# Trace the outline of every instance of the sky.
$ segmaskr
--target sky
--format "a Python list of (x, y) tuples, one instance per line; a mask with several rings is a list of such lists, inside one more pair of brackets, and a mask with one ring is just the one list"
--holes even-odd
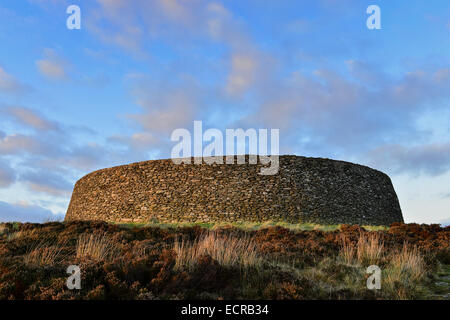
[[(194, 120), (202, 120), (204, 128), (275, 128), (280, 130), (280, 153), (337, 159), (363, 164), (387, 173), (392, 179), (406, 222), (429, 223), (450, 222), (450, 2), (446, 0), (422, 1), (387, 0), (206, 1), (200, 0), (97, 0), (81, 1), (49, 0), (0, 0), (0, 221), (43, 221), (64, 218), (75, 181), (93, 170), (132, 162), (169, 157), (174, 143), (170, 141), (171, 132), (178, 128), (192, 129)], [(68, 29), (66, 8), (77, 4), (81, 11), (81, 29)], [(365, 11), (369, 5), (379, 5), (381, 29), (368, 29), (366, 22), (370, 15)]]

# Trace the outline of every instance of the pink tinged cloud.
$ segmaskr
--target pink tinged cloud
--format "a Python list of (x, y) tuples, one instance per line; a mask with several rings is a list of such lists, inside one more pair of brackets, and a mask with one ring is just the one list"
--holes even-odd
[(0, 93), (15, 94), (22, 94), (29, 90), (28, 86), (22, 83), (13, 76), (6, 71), (1, 65), (0, 67)]
[(68, 75), (66, 71), (67, 65), (56, 53), (53, 49), (44, 49), (44, 58), (40, 60), (36, 61), (36, 65), (40, 73), (44, 76), (51, 79), (56, 80), (61, 80), (67, 78)]
[(6, 113), (12, 117), (18, 122), (28, 127), (38, 130), (48, 131), (49, 130), (59, 130), (57, 123), (49, 120), (45, 119), (45, 117), (38, 112), (27, 108), (21, 107), (10, 107), (6, 109)]
[(7, 162), (3, 161), (0, 160), (0, 188), (6, 188), (13, 184), (16, 180), (16, 174), (14, 170), (9, 166)]

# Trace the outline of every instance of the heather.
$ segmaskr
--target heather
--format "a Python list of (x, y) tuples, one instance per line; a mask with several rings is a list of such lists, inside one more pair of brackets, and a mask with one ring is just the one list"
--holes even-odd
[[(394, 224), (389, 227), (372, 228), (344, 225), (329, 227), (261, 226), (211, 225), (205, 226), (189, 225), (118, 225), (101, 222), (87, 222), (74, 221), (37, 224), (6, 223), (0, 225), (0, 299), (259, 299), (449, 299), (450, 228), (437, 225)], [(378, 265), (382, 271), (382, 286), (380, 290), (368, 290), (366, 284), (368, 265)], [(70, 264), (81, 268), (81, 290), (70, 290), (65, 286), (68, 275), (65, 271)]]

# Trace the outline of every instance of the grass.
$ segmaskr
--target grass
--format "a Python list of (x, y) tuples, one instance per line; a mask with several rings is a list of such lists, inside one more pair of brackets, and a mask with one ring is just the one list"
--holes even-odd
[[(203, 222), (160, 222), (155, 220), (145, 223), (117, 223), (120, 227), (129, 228), (154, 227), (166, 229), (171, 229), (187, 227), (195, 227), (195, 226), (211, 230), (215, 230), (227, 227), (233, 227), (248, 231), (253, 231), (273, 227), (282, 227), (294, 231), (309, 231), (313, 230), (324, 231), (335, 231), (340, 230), (341, 226), (340, 224), (334, 225), (326, 225), (311, 223), (290, 223), (279, 221), (253, 222), (211, 222), (207, 223)], [(368, 231), (384, 231), (390, 228), (387, 226), (369, 226), (361, 226)]]
[(425, 264), (422, 256), (419, 252), (416, 246), (409, 246), (406, 241), (401, 250), (396, 250), (391, 253), (390, 262), (391, 266), (396, 269), (403, 274), (407, 273), (412, 281), (416, 281), (422, 279), (425, 274)]
[(439, 264), (436, 274), (434, 276), (433, 282), (430, 287), (431, 291), (430, 294), (434, 299), (438, 298), (439, 299), (450, 299), (450, 265)]
[(105, 233), (94, 234), (92, 233), (84, 233), (79, 236), (76, 248), (76, 257), (80, 259), (90, 259), (96, 261), (108, 260), (113, 257), (117, 253), (118, 249), (117, 244), (112, 237)]
[(402, 249), (390, 251), (389, 262), (383, 273), (384, 279), (384, 289), (389, 292), (397, 298), (402, 300), (411, 298), (414, 292), (419, 290), (422, 288), (414, 286), (416, 283), (420, 283), (426, 276), (426, 268), (424, 260), (417, 247), (409, 245), (405, 242)]
[(381, 260), (383, 256), (384, 252), (384, 241), (379, 237), (381, 236), (377, 233), (371, 234), (364, 236), (362, 233), (358, 241), (356, 252), (359, 263), (365, 265), (369, 265), (378, 264)]
[(355, 248), (349, 241), (345, 236), (341, 236), (342, 244), (342, 246), (339, 253), (339, 256), (344, 263), (348, 265), (352, 265), (354, 262), (356, 253), (356, 249)]
[(0, 223), (0, 236), (2, 236), (2, 235), (7, 233), (9, 230), (6, 226), (6, 225), (2, 223), (1, 225)]
[(385, 252), (384, 247), (384, 242), (378, 233), (371, 233), (366, 235), (361, 233), (356, 246), (351, 243), (344, 236), (342, 239), (342, 246), (339, 254), (341, 259), (348, 265), (356, 264), (365, 265), (379, 264), (382, 260)]
[(256, 267), (260, 265), (262, 261), (262, 257), (258, 253), (257, 244), (248, 237), (238, 237), (230, 235), (220, 235), (216, 232), (210, 231), (205, 233), (198, 239), (192, 242), (175, 240), (174, 249), (176, 256), (175, 270), (181, 270), (186, 269), (190, 270), (194, 269), (200, 257), (204, 255), (208, 255), (219, 263), (222, 267), (238, 267), (241, 269), (245, 269), (249, 267)]
[[(350, 294), (356, 298), (360, 298), (368, 295), (373, 298), (380, 297), (394, 299), (409, 299), (419, 295), (420, 287), (415, 286), (422, 282), (427, 273), (424, 260), (417, 247), (404, 243), (401, 249), (391, 249), (386, 247), (383, 239), (379, 233), (361, 233), (356, 243), (352, 243), (347, 238), (342, 238), (342, 245), (338, 255), (325, 257), (318, 261), (314, 266), (304, 267), (296, 267), (296, 262), (276, 261), (266, 255), (260, 254), (257, 244), (247, 237), (238, 237), (231, 235), (221, 235), (214, 231), (208, 231), (197, 240), (190, 242), (176, 240), (173, 248), (176, 254), (176, 261), (174, 270), (181, 272), (186, 271), (191, 272), (197, 264), (200, 257), (206, 254), (212, 257), (220, 266), (252, 271), (242, 273), (243, 292), (251, 297), (257, 298), (265, 290), (269, 287), (276, 291), (286, 290), (294, 297), (300, 293), (291, 292), (295, 286), (288, 283), (300, 282), (313, 283), (317, 297), (328, 299), (339, 299)], [(382, 270), (382, 288), (379, 292), (367, 290), (366, 283), (367, 276), (366, 270), (369, 265), (378, 265)], [(287, 282), (277, 283), (273, 275), (280, 272), (290, 275), (291, 279)]]
[(28, 238), (38, 240), (40, 237), (39, 230), (35, 229), (32, 229), (28, 230), (21, 230), (13, 232), (8, 234), (7, 239), (9, 241), (11, 241), (17, 239), (21, 239)]
[(61, 262), (66, 256), (63, 253), (65, 243), (58, 243), (52, 244), (47, 241), (43, 240), (32, 246), (24, 256), (24, 260), (25, 264), (43, 266), (50, 265), (54, 265)]
[(418, 288), (414, 284), (420, 283), (424, 278), (426, 274), (426, 267), (423, 256), (419, 251), (417, 247), (404, 242), (401, 249), (387, 249), (383, 240), (378, 233), (365, 235), (361, 233), (355, 248), (347, 239), (343, 238), (343, 243), (339, 255), (339, 259), (349, 266), (357, 267), (361, 270), (355, 272), (360, 272), (370, 265), (377, 265), (382, 266), (382, 282), (384, 293), (396, 299), (407, 299), (417, 294)]
[[(227, 227), (231, 224), (206, 224), (207, 227), (181, 228), (167, 224), (165, 228), (135, 228), (136, 224), (118, 226), (96, 222), (73, 222), (38, 225), (21, 225), (18, 229), (6, 223), (7, 230), (1, 229), (4, 234), (0, 239), (0, 269), (4, 271), (0, 281), (0, 299), (105, 299), (141, 299), (145, 298), (172, 299), (402, 299), (449, 299), (450, 274), (448, 242), (450, 231), (435, 226), (417, 225), (401, 225), (388, 231), (360, 231), (356, 228), (340, 228), (307, 224), (291, 225), (292, 233), (283, 228), (266, 228), (290, 224), (273, 222), (240, 224), (241, 228)], [(63, 287), (67, 277), (64, 271), (70, 264), (83, 265), (84, 292), (69, 292)], [(381, 290), (369, 290), (365, 284), (368, 278), (367, 267), (374, 264), (381, 269)], [(332, 232), (317, 232), (318, 228)], [(243, 231), (243, 228), (259, 231)]]

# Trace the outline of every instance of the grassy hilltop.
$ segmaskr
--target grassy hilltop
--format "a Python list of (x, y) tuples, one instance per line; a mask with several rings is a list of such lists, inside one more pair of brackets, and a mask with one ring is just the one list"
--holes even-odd
[[(52, 222), (43, 224), (28, 224), (12, 223), (0, 224), (0, 299), (255, 299), (450, 299), (450, 228), (436, 225), (394, 224), (390, 227), (380, 227), (297, 225), (267, 223), (263, 224), (217, 225), (164, 225), (156, 223), (145, 225), (115, 225), (102, 222)], [(380, 290), (367, 290), (366, 285), (366, 268), (374, 263), (382, 269), (382, 286)], [(81, 269), (81, 290), (70, 290), (65, 286), (68, 275), (65, 271), (69, 265), (78, 265)]]

